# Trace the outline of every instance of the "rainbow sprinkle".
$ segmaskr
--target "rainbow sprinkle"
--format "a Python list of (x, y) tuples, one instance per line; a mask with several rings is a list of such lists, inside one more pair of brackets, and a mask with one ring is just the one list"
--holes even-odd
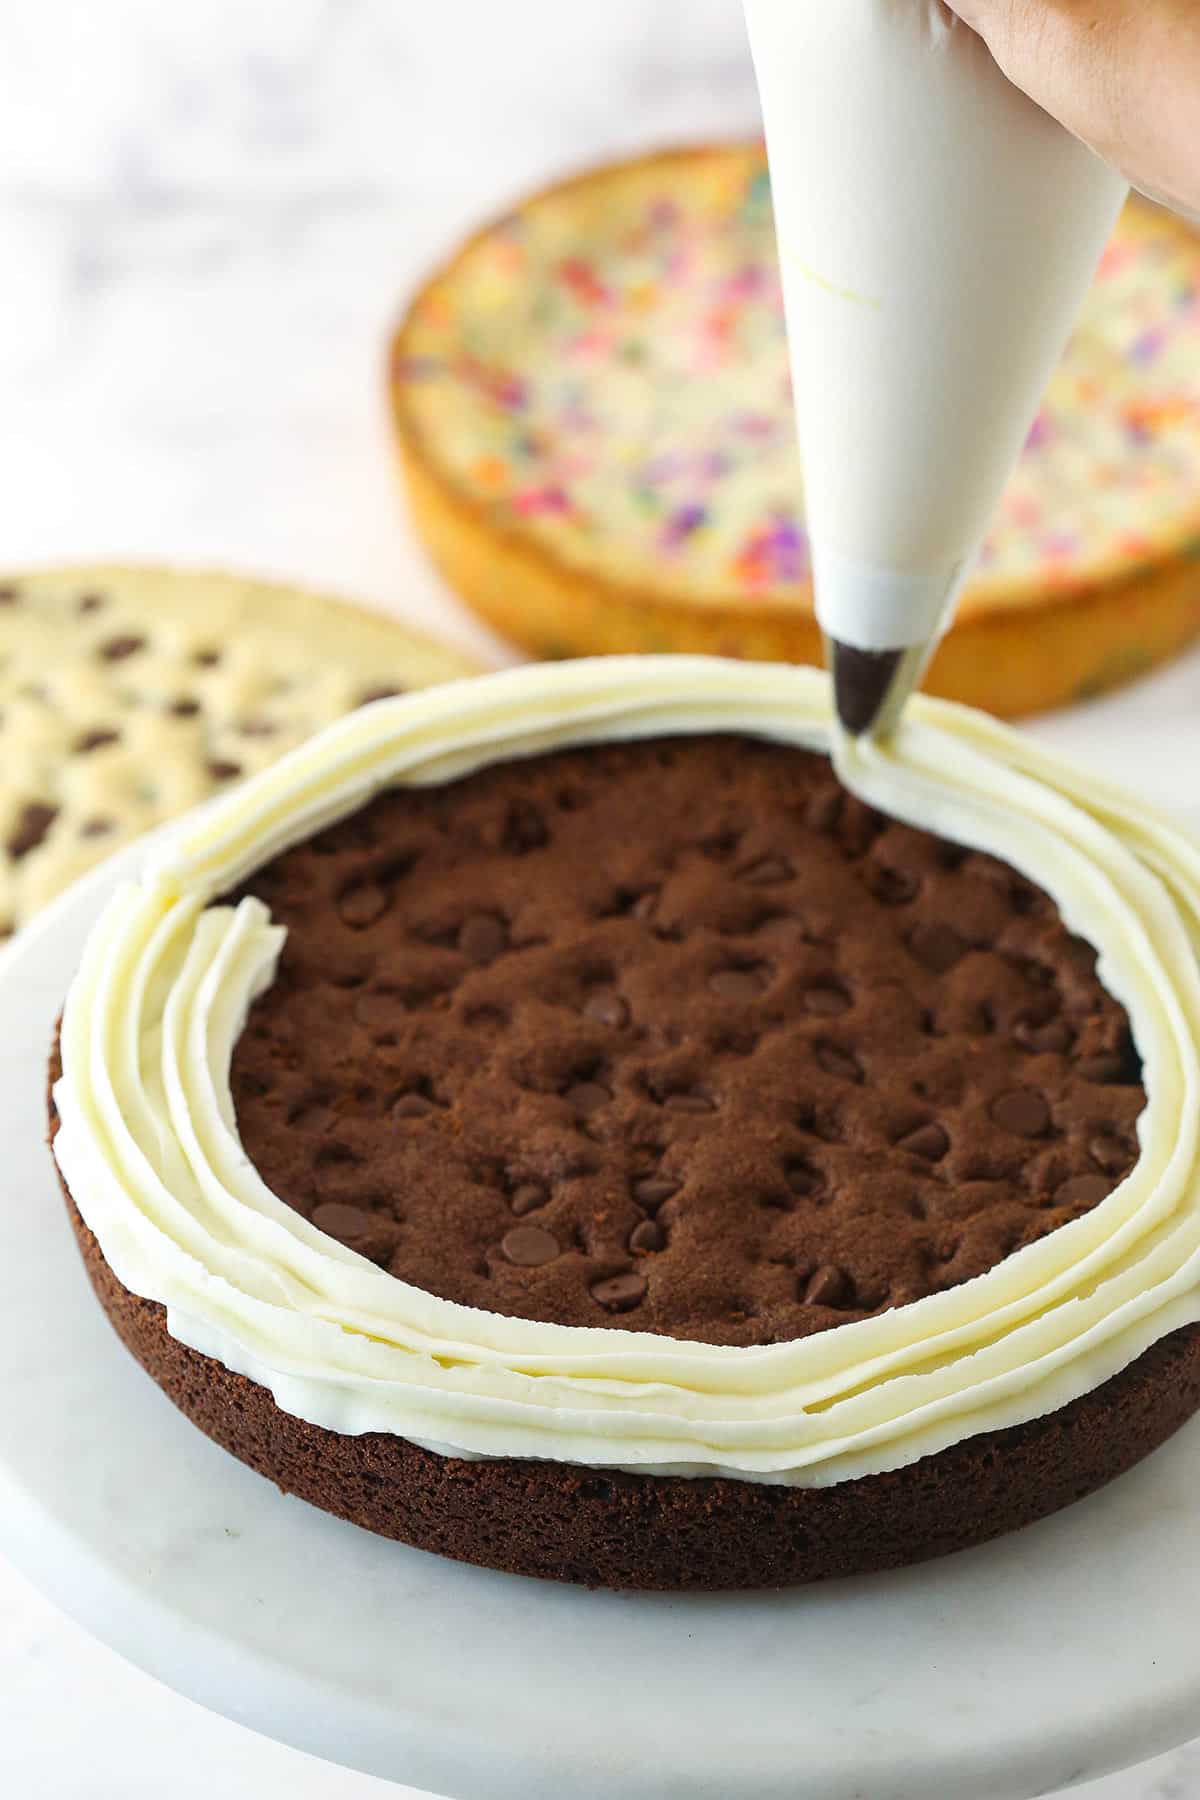
[[(449, 469), (502, 522), (512, 520), (564, 550), (585, 541), (588, 566), (607, 565), (623, 580), (667, 581), (698, 599), (789, 599), (807, 590), (810, 570), (767, 178), (760, 151), (745, 147), (617, 169), (582, 186), (544, 195), (478, 240), (419, 303), (394, 371), (408, 411)], [(1200, 507), (1200, 242), (1160, 214), (1135, 206), (1104, 255), (1087, 309), (1035, 422), (980, 561), (974, 591), (1012, 584), (1070, 589), (1135, 558), (1140, 564), (1193, 538)]]

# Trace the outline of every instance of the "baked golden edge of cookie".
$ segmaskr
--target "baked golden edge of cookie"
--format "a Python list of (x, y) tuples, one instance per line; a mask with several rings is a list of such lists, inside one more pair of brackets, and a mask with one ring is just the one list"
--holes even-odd
[[(407, 355), (417, 313), (430, 290), (454, 281), (458, 268), (501, 221), (495, 219), (477, 230), (421, 285), (392, 336), (386, 377), (402, 477), (416, 531), (448, 584), (499, 633), (542, 659), (625, 652), (688, 652), (819, 665), (823, 653), (810, 599), (758, 601), (737, 591), (700, 600), (664, 587), (631, 584), (560, 557), (548, 543), (509, 521), (499, 522), (444, 463), (407, 404), (396, 370)], [(1036, 593), (1026, 584), (965, 596), (963, 611), (936, 654), (924, 685), (926, 691), (1011, 718), (1095, 696), (1170, 659), (1200, 633), (1200, 560), (1171, 555), (1131, 570), (1127, 565), (1071, 591)], [(525, 198), (520, 208), (660, 166), (725, 156), (751, 156), (754, 146), (736, 142), (680, 147), (584, 171)], [(1193, 530), (1200, 535), (1200, 505)]]

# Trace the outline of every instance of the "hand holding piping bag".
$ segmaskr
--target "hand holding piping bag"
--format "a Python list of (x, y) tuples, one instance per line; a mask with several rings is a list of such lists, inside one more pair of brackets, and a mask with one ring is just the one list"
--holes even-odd
[(998, 64), (1013, 83), (1146, 193), (1186, 212), (1200, 213), (1200, 9), (1194, 0), (947, 0), (952, 10), (983, 37)]
[[(984, 40), (941, 0), (745, 0), (764, 117), (789, 336), (818, 620), (826, 637), (838, 717), (848, 733), (887, 736), (950, 617), (1128, 191), (1124, 177), (1009, 80)], [(1017, 15), (1068, 0), (961, 0), (964, 11)]]

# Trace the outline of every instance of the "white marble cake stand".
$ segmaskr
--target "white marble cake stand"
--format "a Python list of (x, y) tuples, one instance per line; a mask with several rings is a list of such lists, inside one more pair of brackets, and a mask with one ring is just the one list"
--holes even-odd
[(282, 1495), (202, 1438), (125, 1355), (87, 1289), (43, 1143), (43, 1065), (51, 1027), (86, 928), (127, 856), (72, 891), (0, 959), (0, 1543), (63, 1608), (133, 1662), (212, 1709), (323, 1758), (468, 1800), (853, 1800), (1023, 1800), (1161, 1751), (1200, 1731), (1200, 1501), (1200, 1420), (1128, 1476), (1069, 1512), (993, 1545), (913, 1571), (779, 1595), (671, 1598), (596, 1594), (473, 1570), (379, 1540)]

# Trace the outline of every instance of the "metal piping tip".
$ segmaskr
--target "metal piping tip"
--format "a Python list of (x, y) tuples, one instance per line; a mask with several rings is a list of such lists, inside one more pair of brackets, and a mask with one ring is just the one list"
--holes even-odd
[(844, 730), (852, 736), (886, 737), (895, 730), (908, 697), (918, 685), (926, 665), (930, 647), (922, 644), (893, 650), (866, 651), (827, 637), (825, 643), (827, 664), (831, 672), (837, 716)]

